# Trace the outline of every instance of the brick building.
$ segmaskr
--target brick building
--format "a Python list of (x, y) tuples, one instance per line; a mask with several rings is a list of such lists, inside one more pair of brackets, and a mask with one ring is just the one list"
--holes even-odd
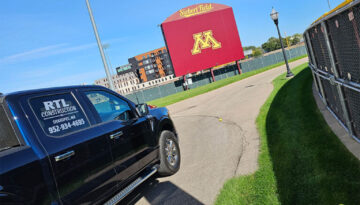
[(150, 81), (170, 75), (173, 75), (174, 73), (171, 63), (169, 55), (167, 51), (166, 47), (161, 47), (163, 48), (156, 49), (136, 56), (128, 59), (129, 63), (130, 65), (131, 63), (131, 69), (137, 71), (139, 79), (140, 79), (142, 83), (145, 82)]

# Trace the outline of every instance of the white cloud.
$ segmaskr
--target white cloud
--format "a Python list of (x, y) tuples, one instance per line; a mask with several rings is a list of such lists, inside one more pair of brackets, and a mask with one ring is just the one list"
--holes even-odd
[(10, 63), (12, 62), (31, 59), (35, 57), (35, 58), (44, 54), (48, 52), (48, 51), (52, 51), (58, 49), (67, 45), (68, 44), (63, 43), (61, 44), (51, 45), (49, 46), (38, 48), (32, 50), (19, 53), (13, 55), (0, 58), (0, 63)]
[[(96, 47), (98, 43), (90, 43), (81, 45), (71, 46), (69, 47), (67, 43), (63, 43), (61, 44), (51, 45), (44, 47), (38, 48), (31, 50), (4, 57), (0, 58), (0, 63), (13, 63), (27, 61), (46, 57), (63, 54), (74, 52), (78, 51), (85, 50)], [(127, 39), (125, 38), (114, 38), (116, 39), (111, 39), (103, 42), (103, 44), (107, 43), (111, 44), (112, 43), (122, 42)]]

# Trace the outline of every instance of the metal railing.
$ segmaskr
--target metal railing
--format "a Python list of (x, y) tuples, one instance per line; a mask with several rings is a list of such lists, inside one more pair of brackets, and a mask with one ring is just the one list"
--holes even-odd
[(309, 58), (309, 66), (312, 70), (315, 86), (323, 102), (340, 123), (344, 126), (348, 132), (356, 141), (360, 143), (360, 0), (355, 0), (312, 24), (304, 33), (304, 37)]

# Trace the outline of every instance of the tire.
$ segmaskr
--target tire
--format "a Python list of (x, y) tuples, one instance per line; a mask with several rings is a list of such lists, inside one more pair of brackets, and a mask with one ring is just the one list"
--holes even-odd
[(160, 163), (158, 171), (158, 175), (162, 177), (169, 176), (173, 175), (174, 174), (179, 170), (180, 166), (181, 157), (178, 142), (173, 132), (167, 130), (163, 130), (159, 138), (159, 147)]

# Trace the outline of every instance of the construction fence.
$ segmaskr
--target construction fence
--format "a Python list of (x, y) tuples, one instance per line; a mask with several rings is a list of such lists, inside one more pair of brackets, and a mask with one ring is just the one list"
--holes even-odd
[(323, 102), (342, 125), (346, 128), (349, 133), (356, 141), (360, 142), (360, 1), (351, 1), (343, 7), (337, 9), (328, 15), (314, 23), (305, 31), (304, 36), (309, 56), (309, 65), (312, 71), (316, 88)]
[[(183, 85), (184, 81), (183, 78), (180, 78), (175, 81), (166, 84), (151, 88), (138, 91), (125, 96), (127, 98), (137, 103), (141, 103), (146, 102), (184, 91), (184, 87)], [(263, 68), (284, 61), (283, 55), (280, 49), (279, 51), (272, 52), (259, 57), (246, 60), (240, 62), (241, 69), (242, 73), (243, 73)], [(238, 69), (236, 64), (230, 65), (214, 70), (215, 81), (223, 79), (234, 76), (239, 74)], [(192, 83), (188, 85), (188, 88), (191, 89), (202, 86), (207, 84), (212, 83), (212, 77), (210, 72), (205, 72), (200, 74), (190, 76)], [(286, 54), (288, 59), (296, 58), (297, 57), (307, 55), (305, 45), (301, 45), (286, 49)]]

